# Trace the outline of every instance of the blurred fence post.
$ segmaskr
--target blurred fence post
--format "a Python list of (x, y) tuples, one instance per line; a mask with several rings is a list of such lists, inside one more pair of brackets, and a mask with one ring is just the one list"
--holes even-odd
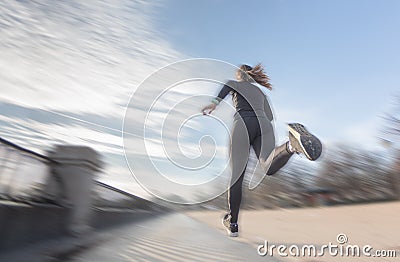
[[(95, 173), (100, 170), (102, 165), (99, 154), (94, 150), (88, 147), (80, 146), (57, 145), (54, 150), (50, 151), (48, 156), (56, 162), (52, 164), (51, 170), (52, 174), (48, 177), (52, 178), (48, 181), (47, 190), (55, 192), (60, 190), (53, 187), (61, 182), (64, 200), (67, 205), (70, 209), (68, 223), (68, 229), (71, 234), (80, 235), (90, 230), (90, 220), (92, 199), (91, 198), (91, 193), (94, 183)], [(61, 181), (53, 181), (58, 178)]]

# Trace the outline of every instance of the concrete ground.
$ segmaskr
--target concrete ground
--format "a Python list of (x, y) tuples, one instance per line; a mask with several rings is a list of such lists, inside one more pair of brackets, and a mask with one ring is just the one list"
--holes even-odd
[[(171, 213), (160, 215), (149, 215), (147, 219), (143, 219), (126, 225), (99, 232), (78, 241), (65, 239), (64, 241), (44, 244), (44, 248), (38, 248), (29, 253), (21, 253), (11, 259), (0, 259), (2, 261), (41, 261), (106, 262), (133, 261), (137, 262), (180, 261), (192, 261), (196, 262), (211, 261), (223, 262), (240, 261), (399, 261), (400, 255), (400, 226), (398, 222), (398, 216), (400, 212), (400, 202), (318, 208), (288, 209), (249, 211), (242, 211), (240, 219), (240, 236), (236, 238), (229, 238), (221, 224), (222, 211), (192, 211), (185, 214)], [(326, 248), (324, 255), (310, 256), (302, 256), (301, 249), (306, 245), (314, 245), (318, 254), (323, 246), (331, 244), (344, 247), (357, 245), (361, 248), (366, 245), (370, 245), (373, 250), (368, 250), (371, 256), (351, 257), (331, 255)], [(273, 245), (287, 247), (281, 252), (289, 255), (286, 257), (280, 256), (276, 248), (272, 257), (270, 249), (268, 254), (261, 256), (257, 253), (259, 245), (265, 245), (267, 240), (269, 249)], [(380, 257), (374, 256), (376, 250), (396, 250), (396, 257)], [(337, 239), (337, 234), (345, 234), (347, 239), (346, 243), (339, 245)], [(300, 251), (299, 256), (295, 256), (291, 253), (296, 253), (296, 246)], [(42, 258), (39, 260), (32, 260), (33, 257)], [(259, 252), (266, 252), (262, 247)], [(35, 254), (38, 250), (43, 254)]]
[(237, 239), (230, 238), (205, 224), (199, 222), (183, 214), (172, 213), (131, 224), (122, 227), (107, 231), (107, 236), (100, 242), (87, 250), (83, 250), (71, 255), (67, 258), (64, 256), (61, 261), (88, 262), (114, 262), (125, 261), (144, 262), (171, 261), (176, 262), (191, 261), (198, 262), (215, 261), (219, 262), (246, 261), (278, 261), (274, 258), (262, 257), (257, 254), (257, 249)]
[[(359, 258), (351, 257), (342, 257), (326, 254), (320, 257), (291, 257), (287, 248), (288, 257), (279, 257), (279, 259), (290, 261), (370, 261), (400, 261), (400, 225), (399, 221), (400, 207), (400, 201), (374, 204), (341, 206), (318, 208), (286, 209), (251, 211), (242, 211), (239, 222), (240, 230), (239, 240), (249, 244), (256, 248), (267, 240), (269, 244), (284, 244), (288, 249), (293, 244), (297, 245), (312, 244), (319, 248), (330, 243), (338, 245), (337, 234), (346, 234), (347, 242), (342, 246), (351, 245), (358, 245), (361, 249), (365, 244), (373, 247), (371, 254), (376, 250), (397, 250), (397, 258), (369, 257), (363, 256)], [(224, 233), (220, 220), (223, 212), (215, 211), (200, 211), (198, 212), (189, 212), (188, 215), (203, 223), (211, 226)]]

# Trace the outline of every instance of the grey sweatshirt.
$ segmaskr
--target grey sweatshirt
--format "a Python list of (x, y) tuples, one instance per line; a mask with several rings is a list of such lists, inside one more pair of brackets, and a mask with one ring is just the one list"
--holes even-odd
[(227, 96), (230, 91), (232, 95), (233, 104), (235, 107), (238, 114), (242, 117), (252, 117), (257, 116), (261, 117), (265, 116), (271, 121), (273, 120), (273, 116), (272, 111), (267, 98), (265, 94), (261, 91), (259, 87), (249, 82), (245, 81), (238, 81), (230, 80), (223, 86), (216, 98), (219, 102)]

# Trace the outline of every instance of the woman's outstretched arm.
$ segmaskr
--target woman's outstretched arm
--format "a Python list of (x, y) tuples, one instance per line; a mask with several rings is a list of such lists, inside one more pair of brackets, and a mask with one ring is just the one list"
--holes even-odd
[(202, 109), (202, 113), (205, 115), (207, 114), (211, 114), (216, 108), (216, 107), (228, 94), (232, 89), (228, 84), (230, 83), (228, 81), (228, 83), (224, 85), (217, 96), (213, 100), (212, 98), (212, 103), (206, 106)]

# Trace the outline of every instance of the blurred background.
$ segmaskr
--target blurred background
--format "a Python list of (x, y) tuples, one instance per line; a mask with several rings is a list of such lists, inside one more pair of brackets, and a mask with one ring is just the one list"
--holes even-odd
[[(296, 157), (274, 177), (268, 177), (254, 190), (244, 190), (243, 208), (252, 210), (344, 205), (400, 200), (400, 101), (399, 84), (400, 52), (399, 18), (400, 2), (394, 0), (316, 1), (273, 0), (269, 1), (237, 1), (211, 0), (194, 2), (173, 0), (165, 1), (118, 0), (114, 1), (20, 1), (4, 0), (0, 4), (0, 135), (3, 139), (0, 148), (0, 195), (2, 199), (25, 203), (53, 201), (45, 187), (50, 160), (45, 157), (54, 145), (65, 144), (89, 146), (101, 154), (104, 166), (96, 177), (98, 190), (93, 191), (96, 207), (136, 208), (131, 198), (141, 198), (178, 210), (224, 210), (227, 206), (225, 193), (210, 201), (188, 206), (168, 203), (154, 196), (152, 191), (142, 188), (131, 173), (125, 159), (122, 131), (126, 108), (132, 96), (144, 80), (159, 69), (183, 59), (206, 58), (224, 61), (233, 65), (263, 63), (273, 85), (273, 92), (266, 91), (274, 111), (277, 143), (287, 140), (286, 123), (301, 122), (320, 138), (324, 146), (323, 156), (313, 164), (304, 157)], [(209, 134), (216, 135), (219, 161), (211, 170), (219, 175), (226, 165), (229, 132), (216, 132), (217, 122), (201, 119), (196, 123), (203, 127), (192, 131), (193, 139)], [(222, 84), (205, 85), (179, 88), (168, 94), (170, 100), (200, 94), (211, 96), (217, 94)], [(188, 194), (167, 189), (164, 191), (178, 202), (203, 202), (202, 192), (194, 190)], [(229, 96), (225, 101), (229, 104), (215, 113), (229, 125), (233, 122)], [(183, 145), (186, 152), (199, 152), (198, 141), (191, 140)], [(168, 166), (168, 158), (161, 158), (166, 173), (180, 174)], [(168, 103), (158, 108), (162, 118), (168, 115)], [(256, 160), (252, 152), (247, 172), (254, 167)], [(207, 100), (191, 105), (200, 111)], [(146, 166), (140, 166), (142, 174), (146, 174)]]
[[(398, 72), (400, 57), (398, 46), (400, 39), (397, 31), (400, 21), (396, 14), (400, 7), (398, 1), (386, 1), (384, 5), (371, 0), (350, 2), (342, 1), (323, 3), (316, 1), (301, 3), (293, 1), (242, 2), (208, 1), (193, 3), (175, 1), (146, 3), (142, 1), (90, 2), (4, 1), (1, 5), (1, 40), (0, 78), (2, 91), (0, 97), (2, 137), (23, 146), (44, 152), (57, 143), (67, 143), (91, 146), (104, 155), (105, 169), (98, 178), (104, 182), (146, 198), (152, 198), (151, 194), (141, 188), (132, 177), (124, 157), (121, 132), (126, 106), (140, 84), (152, 73), (170, 63), (189, 58), (205, 58), (218, 59), (236, 65), (262, 62), (270, 76), (274, 90), (268, 93), (275, 114), (277, 143), (287, 140), (286, 122), (301, 122), (324, 141), (323, 158), (317, 163), (310, 163), (303, 158), (297, 158), (280, 175), (268, 182), (261, 196), (293, 199), (296, 203), (303, 194), (321, 195), (325, 191), (331, 198), (331, 202), (347, 202), (398, 198), (396, 161), (399, 157), (399, 115)], [(177, 89), (175, 97), (192, 96), (201, 93), (215, 96), (221, 86), (215, 83), (210, 86), (201, 85)], [(226, 165), (229, 132), (224, 132), (216, 144), (222, 148), (217, 156), (223, 160), (213, 168), (217, 174)], [(209, 134), (219, 123), (202, 119), (197, 122), (204, 127), (191, 133)], [(232, 111), (221, 109), (219, 115), (230, 127)], [(187, 152), (199, 150), (196, 142), (185, 146)], [(158, 108), (165, 117), (169, 109), (168, 104)], [(182, 195), (178, 197), (196, 200), (195, 195)], [(207, 101), (193, 105), (200, 110)], [(258, 195), (250, 192), (248, 202), (254, 202), (249, 198)], [(22, 178), (19, 183), (33, 183)], [(298, 205), (293, 202), (281, 205)], [(296, 194), (295, 198), (286, 196)], [(174, 99), (173, 92), (169, 99)]]

